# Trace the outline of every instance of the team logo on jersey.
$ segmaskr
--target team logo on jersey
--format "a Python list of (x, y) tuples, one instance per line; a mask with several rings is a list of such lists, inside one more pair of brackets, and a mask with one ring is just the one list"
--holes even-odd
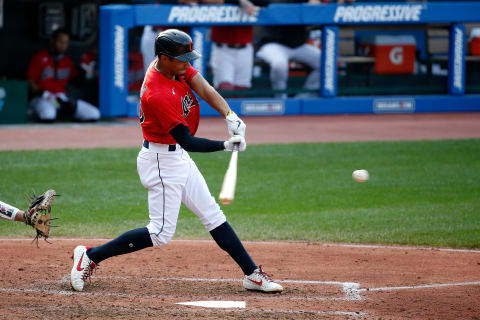
[(189, 114), (190, 110), (193, 106), (194, 105), (194, 101), (190, 94), (188, 92), (187, 95), (181, 98), (183, 115), (184, 119)]

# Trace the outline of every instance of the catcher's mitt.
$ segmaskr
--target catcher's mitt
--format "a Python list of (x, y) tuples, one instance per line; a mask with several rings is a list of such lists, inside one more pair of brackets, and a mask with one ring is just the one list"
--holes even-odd
[(37, 234), (32, 242), (36, 240), (37, 242), (37, 248), (38, 246), (38, 239), (42, 237), (46, 240), (49, 236), (52, 218), (50, 213), (51, 209), (51, 205), (54, 201), (54, 197), (57, 196), (55, 190), (50, 189), (45, 192), (41, 195), (37, 197), (34, 195), (30, 197), (27, 196), (27, 200), (30, 201), (30, 205), (24, 212), (24, 218), (25, 224), (32, 226), (36, 230)]

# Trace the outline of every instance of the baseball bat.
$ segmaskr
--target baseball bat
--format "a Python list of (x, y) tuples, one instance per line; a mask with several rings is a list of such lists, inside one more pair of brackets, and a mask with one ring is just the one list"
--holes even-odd
[(219, 200), (222, 204), (227, 205), (231, 204), (234, 198), (236, 184), (237, 174), (238, 150), (239, 143), (235, 143), (232, 153), (228, 168), (224, 177), (221, 190), (219, 196)]

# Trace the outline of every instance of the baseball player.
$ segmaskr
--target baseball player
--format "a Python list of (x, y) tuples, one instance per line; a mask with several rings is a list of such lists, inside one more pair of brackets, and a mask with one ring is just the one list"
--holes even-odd
[[(306, 80), (304, 86), (305, 89), (318, 89), (320, 84), (320, 60), (321, 52), (319, 48), (306, 43), (309, 34), (305, 25), (297, 25), (293, 26), (270, 26), (263, 29), (265, 34), (260, 41), (261, 45), (256, 55), (270, 65), (270, 78), (273, 90), (285, 90), (287, 85), (289, 66), (289, 60), (295, 60), (306, 64), (312, 68), (312, 70)], [(279, 3), (302, 3), (319, 4), (319, 0), (271, 0), (270, 4)], [(286, 93), (275, 94), (279, 98), (288, 98)], [(301, 94), (299, 97), (310, 96), (307, 94)]]
[[(144, 140), (143, 145), (137, 157), (137, 170), (142, 184), (148, 191), (149, 222), (147, 226), (129, 231), (109, 242), (96, 247), (77, 246), (74, 250), (74, 259), (71, 275), (71, 284), (75, 290), (82, 291), (86, 280), (100, 262), (113, 256), (129, 253), (149, 247), (165, 245), (170, 241), (175, 232), (180, 206), (182, 202), (197, 215), (218, 245), (230, 255), (244, 272), (243, 284), (246, 289), (267, 292), (281, 292), (284, 288), (275, 282), (251, 259), (210, 192), (205, 180), (188, 152), (197, 152), (232, 151), (235, 143), (239, 144), (238, 151), (245, 151), (245, 123), (231, 110), (226, 102), (218, 93), (189, 63), (201, 55), (194, 50), (191, 37), (182, 31), (174, 29), (168, 29), (158, 34), (155, 41), (155, 52), (157, 59), (152, 62), (146, 74), (140, 93), (140, 109), (139, 114)], [(217, 141), (195, 137), (199, 122), (199, 104), (193, 91), (225, 117), (230, 137), (227, 141)]]
[[(254, 34), (253, 26), (211, 26), (211, 35), (212, 45), (210, 63), (212, 67), (214, 88), (224, 91), (241, 90), (245, 90), (251, 87), (251, 83), (254, 58), (253, 38)], [(249, 15), (256, 14), (259, 8), (255, 5), (268, 5), (268, 2), (264, 0), (203, 0), (202, 3), (207, 4), (220, 4), (229, 3), (236, 4)]]
[(65, 53), (69, 45), (69, 35), (64, 29), (57, 29), (52, 34), (50, 40), (50, 48), (39, 51), (31, 59), (28, 68), (27, 75), (30, 91), (33, 97), (30, 102), (30, 106), (41, 122), (52, 122), (56, 119), (58, 114), (63, 114), (68, 116), (72, 116), (79, 121), (91, 121), (100, 119), (100, 113), (97, 107), (81, 99), (75, 100), (69, 98), (66, 94), (66, 88), (70, 80), (76, 77), (78, 73), (71, 59)]

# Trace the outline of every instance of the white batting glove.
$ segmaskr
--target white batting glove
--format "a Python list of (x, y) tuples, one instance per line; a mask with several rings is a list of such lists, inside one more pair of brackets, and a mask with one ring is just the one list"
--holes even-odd
[(235, 135), (239, 135), (243, 137), (245, 137), (245, 133), (246, 127), (245, 123), (233, 112), (230, 112), (226, 117), (225, 119), (227, 123), (227, 128), (230, 135), (232, 137)]
[(235, 135), (228, 140), (224, 142), (224, 146), (226, 151), (233, 151), (235, 143), (236, 144), (238, 144), (238, 151), (244, 151), (246, 148), (246, 142), (244, 137), (239, 135)]

